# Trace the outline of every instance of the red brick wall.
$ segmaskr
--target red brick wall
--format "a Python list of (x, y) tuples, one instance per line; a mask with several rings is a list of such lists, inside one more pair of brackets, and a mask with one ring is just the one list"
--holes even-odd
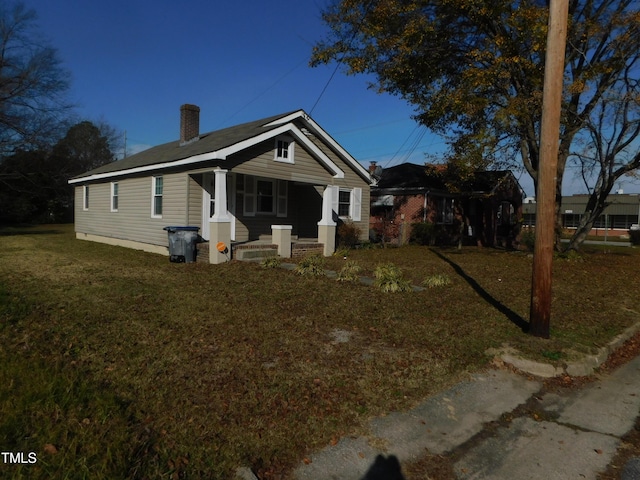
[[(437, 209), (436, 198), (427, 194), (427, 207), (425, 216), (425, 194), (398, 196), (394, 197), (394, 208), (395, 214), (393, 220), (393, 226), (389, 229), (394, 230), (392, 236), (397, 238), (399, 242), (404, 243), (408, 242), (411, 232), (411, 224), (426, 221), (432, 223), (436, 222)], [(375, 216), (375, 210), (372, 210), (370, 221), (370, 228), (375, 230), (380, 228), (381, 216)]]

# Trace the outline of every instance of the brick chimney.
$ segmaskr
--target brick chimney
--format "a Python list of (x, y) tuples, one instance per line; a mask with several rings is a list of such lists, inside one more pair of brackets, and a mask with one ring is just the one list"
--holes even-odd
[(185, 104), (180, 107), (180, 144), (181, 146), (192, 142), (198, 140), (199, 136), (199, 117), (200, 109), (197, 105)]
[(370, 164), (368, 170), (371, 175), (372, 175), (375, 173), (377, 166), (377, 162), (375, 161), (370, 161)]

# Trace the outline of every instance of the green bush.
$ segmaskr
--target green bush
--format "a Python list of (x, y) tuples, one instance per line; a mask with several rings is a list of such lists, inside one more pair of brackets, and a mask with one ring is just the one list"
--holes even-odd
[(531, 229), (523, 229), (520, 235), (520, 244), (524, 246), (527, 250), (532, 252), (534, 250), (535, 240), (535, 231)]
[(377, 266), (374, 272), (375, 281), (374, 284), (384, 292), (390, 292), (394, 293), (399, 292), (407, 292), (412, 290), (410, 282), (403, 278), (402, 272), (398, 267), (391, 263), (383, 264)]
[(360, 239), (361, 231), (352, 221), (346, 221), (339, 226), (337, 231), (338, 233), (338, 242), (340, 246), (348, 248), (352, 248), (359, 243)]
[(338, 281), (354, 282), (359, 281), (360, 275), (362, 268), (354, 261), (347, 261), (343, 267), (338, 273), (337, 278)]
[(262, 268), (278, 268), (281, 264), (281, 258), (276, 256), (268, 256), (270, 257), (266, 257), (261, 263)]
[(324, 275), (324, 265), (325, 261), (323, 257), (317, 254), (313, 254), (302, 259), (298, 264), (295, 269), (296, 273), (306, 276), (317, 276)]
[(554, 253), (554, 257), (560, 259), (565, 260), (571, 262), (582, 262), (585, 260), (580, 253), (572, 249), (567, 251)]
[(437, 232), (436, 225), (429, 222), (422, 222), (418, 223), (415, 223), (411, 225), (410, 243), (422, 245), (434, 245), (436, 240)]
[(422, 283), (422, 285), (429, 288), (442, 287), (452, 284), (452, 282), (449, 276), (445, 274), (435, 274), (426, 278)]

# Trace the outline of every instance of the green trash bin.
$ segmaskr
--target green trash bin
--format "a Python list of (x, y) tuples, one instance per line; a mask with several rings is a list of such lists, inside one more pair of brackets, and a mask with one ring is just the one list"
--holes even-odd
[(169, 254), (170, 262), (181, 263), (192, 263), (196, 261), (197, 248), (197, 244), (200, 240), (199, 232), (199, 227), (191, 226), (167, 226), (162, 229), (168, 232)]

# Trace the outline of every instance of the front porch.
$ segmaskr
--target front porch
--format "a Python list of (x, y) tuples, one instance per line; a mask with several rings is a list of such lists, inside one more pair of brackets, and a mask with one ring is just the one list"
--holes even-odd
[[(274, 242), (273, 235), (261, 235), (258, 240), (242, 242), (231, 242), (231, 251), (228, 258), (240, 261), (261, 261), (266, 258), (278, 256), (279, 245)], [(323, 255), (324, 249), (324, 244), (319, 242), (317, 238), (298, 238), (298, 236), (292, 236), (290, 243), (290, 256), (286, 258), (298, 259), (313, 254)], [(210, 263), (210, 242), (202, 242), (197, 245), (197, 262), (202, 263)]]
[[(207, 248), (204, 244), (199, 247), (200, 259), (208, 258), (208, 263), (217, 264), (233, 259), (244, 260), (264, 257), (275, 253), (282, 258), (289, 258), (317, 251), (326, 257), (334, 253), (336, 242), (336, 212), (339, 208), (339, 187), (334, 185), (319, 186), (315, 184), (268, 178), (230, 172), (217, 168), (191, 177), (202, 188), (193, 190), (202, 192), (202, 225), (201, 234), (205, 241), (209, 241), (208, 255), (203, 251)], [(354, 189), (357, 193), (357, 199), (361, 199), (361, 189)], [(360, 213), (358, 202), (358, 219)]]

